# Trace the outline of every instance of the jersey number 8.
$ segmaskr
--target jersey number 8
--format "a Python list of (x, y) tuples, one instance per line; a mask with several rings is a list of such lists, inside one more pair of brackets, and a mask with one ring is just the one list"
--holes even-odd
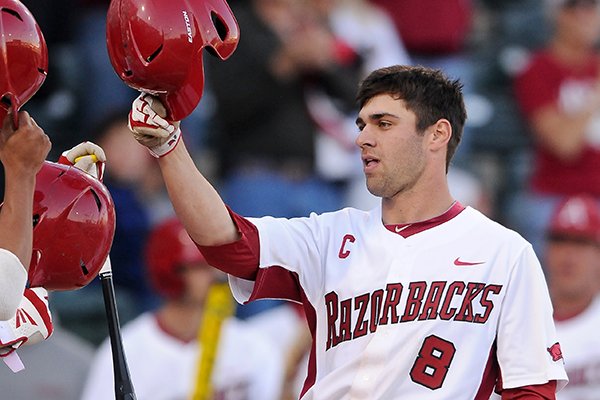
[(415, 382), (433, 390), (438, 389), (442, 386), (450, 365), (453, 359), (456, 349), (452, 343), (434, 335), (430, 335), (424, 340), (420, 350), (410, 373), (411, 379)]

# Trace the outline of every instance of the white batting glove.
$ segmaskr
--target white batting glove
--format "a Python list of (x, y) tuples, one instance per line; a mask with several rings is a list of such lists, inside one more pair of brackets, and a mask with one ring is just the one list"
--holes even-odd
[(39, 287), (35, 288), (26, 288), (24, 294), (22, 301), (18, 308), (14, 317), (6, 322), (8, 328), (12, 330), (11, 339), (0, 339), (0, 357), (6, 357), (23, 345), (29, 345), (38, 343), (50, 337), (53, 331), (53, 326), (52, 319), (48, 304), (48, 296), (47, 292), (44, 288)]
[(173, 150), (179, 142), (181, 137), (180, 122), (165, 119), (167, 113), (165, 108), (158, 98), (146, 93), (143, 93), (134, 100), (129, 117), (128, 125), (134, 136), (137, 141), (148, 148), (151, 154), (157, 158), (164, 156)]
[(103, 177), (106, 159), (106, 155), (101, 147), (94, 143), (87, 141), (79, 144), (69, 150), (63, 152), (58, 162), (61, 163), (74, 166), (79, 169), (101, 180)]

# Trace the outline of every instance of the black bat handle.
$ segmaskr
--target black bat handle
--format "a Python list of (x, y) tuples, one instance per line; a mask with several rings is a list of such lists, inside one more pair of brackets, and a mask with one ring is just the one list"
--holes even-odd
[(115, 389), (115, 400), (136, 400), (134, 389), (130, 376), (122, 341), (115, 296), (114, 287), (112, 279), (112, 272), (103, 272), (100, 276), (104, 298), (105, 307), (108, 325), (108, 329), (112, 352)]

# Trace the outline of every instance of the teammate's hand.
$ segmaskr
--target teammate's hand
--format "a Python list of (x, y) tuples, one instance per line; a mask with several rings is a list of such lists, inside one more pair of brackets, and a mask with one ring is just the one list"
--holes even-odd
[(87, 141), (79, 144), (69, 150), (63, 152), (59, 163), (63, 163), (73, 165), (77, 168), (101, 180), (103, 176), (106, 159), (105, 151), (99, 146), (92, 142)]
[(180, 121), (172, 121), (165, 119), (167, 114), (165, 107), (158, 98), (146, 93), (142, 93), (132, 104), (132, 109), (129, 115), (128, 125), (134, 136), (137, 141), (148, 148), (150, 152), (154, 157), (158, 158), (167, 154), (175, 148), (181, 137), (180, 125)]
[(53, 329), (52, 317), (49, 309), (47, 292), (44, 288), (38, 287), (36, 288), (26, 288), (24, 294), (22, 301), (18, 308), (14, 317), (7, 322), (13, 333), (13, 339), (4, 343), (0, 340), (0, 357), (4, 357), (10, 354), (22, 345), (29, 345), (41, 342), (51, 336)]
[(18, 113), (18, 128), (14, 129), (11, 115), (7, 115), (2, 124), (0, 132), (0, 160), (6, 170), (18, 174), (35, 175), (40, 169), (51, 148), (51, 143), (48, 137), (30, 116), (27, 112), (23, 111)]

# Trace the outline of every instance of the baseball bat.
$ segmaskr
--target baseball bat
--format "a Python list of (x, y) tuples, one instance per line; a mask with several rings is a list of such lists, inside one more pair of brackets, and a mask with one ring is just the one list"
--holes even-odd
[(233, 314), (234, 310), (234, 302), (227, 282), (219, 282), (211, 285), (206, 300), (203, 319), (198, 334), (198, 340), (201, 345), (201, 352), (198, 363), (196, 380), (192, 400), (208, 400), (213, 398), (212, 378), (212, 374), (220, 337), (222, 322)]
[(108, 257), (99, 273), (99, 277), (101, 281), (105, 308), (112, 354), (114, 378), (115, 400), (136, 400), (133, 384), (130, 375), (121, 337), (121, 330), (119, 321), (111, 267), (110, 257)]

